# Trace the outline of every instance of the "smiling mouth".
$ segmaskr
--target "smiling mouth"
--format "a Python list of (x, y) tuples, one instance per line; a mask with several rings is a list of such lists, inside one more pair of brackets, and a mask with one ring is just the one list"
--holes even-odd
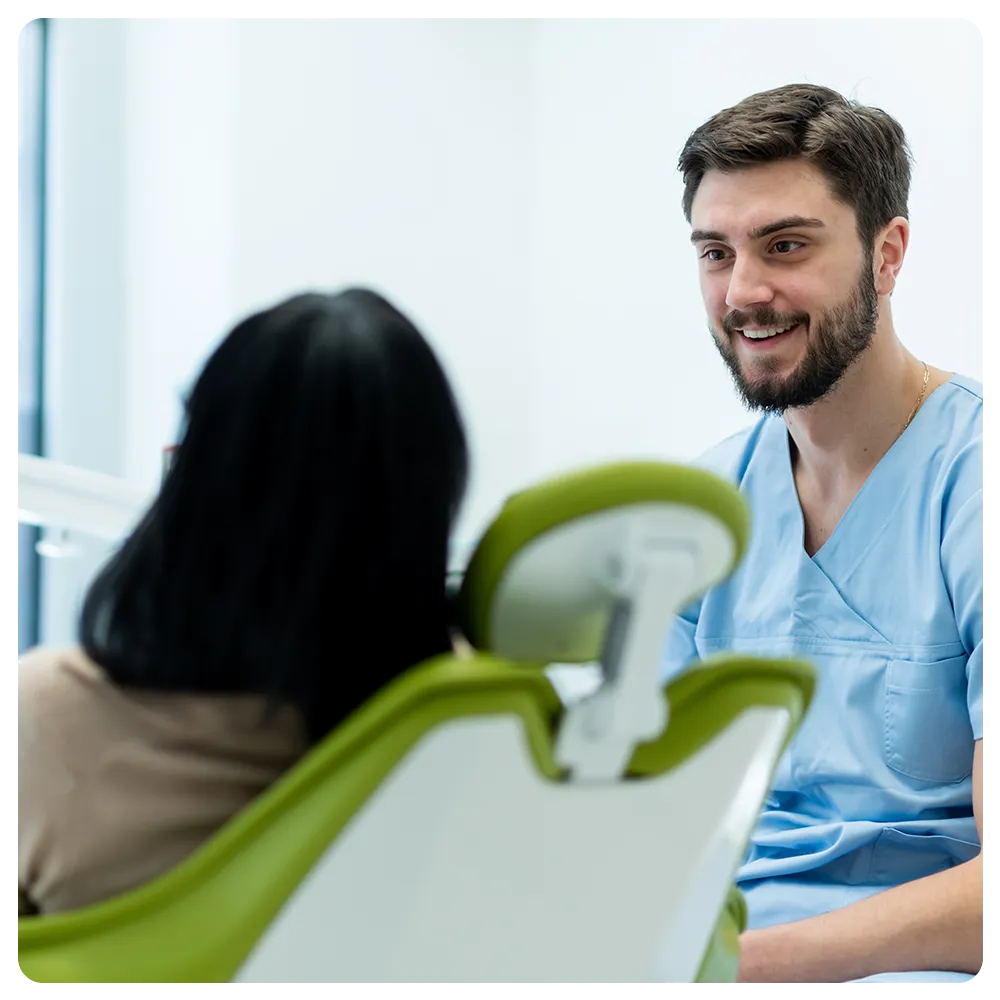
[(798, 322), (789, 326), (751, 329), (737, 329), (737, 332), (747, 339), (755, 342), (768, 341), (781, 336), (790, 332), (800, 325)]

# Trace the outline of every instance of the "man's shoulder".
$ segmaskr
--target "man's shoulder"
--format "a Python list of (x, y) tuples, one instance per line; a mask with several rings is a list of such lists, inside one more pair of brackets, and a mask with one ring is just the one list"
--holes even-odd
[(954, 374), (949, 381), (938, 388), (934, 396), (940, 394), (939, 406), (933, 411), (933, 421), (928, 421), (923, 432), (927, 439), (930, 468), (935, 479), (942, 484), (956, 481), (975, 482), (980, 488), (982, 481), (983, 399), (981, 383), (973, 379)]
[(967, 442), (978, 439), (981, 443), (982, 430), (983, 388), (981, 383), (971, 378), (956, 374), (936, 391), (942, 396), (941, 412), (936, 422), (940, 428), (946, 432), (950, 430), (960, 441)]
[(983, 398), (983, 386), (981, 382), (968, 376), (957, 373), (953, 373), (946, 385), (952, 387), (965, 398), (968, 404), (974, 407), (978, 404), (981, 409)]

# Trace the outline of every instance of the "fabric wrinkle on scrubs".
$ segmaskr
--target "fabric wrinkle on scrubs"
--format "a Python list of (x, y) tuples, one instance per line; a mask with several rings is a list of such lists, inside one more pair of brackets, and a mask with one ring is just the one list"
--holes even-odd
[(748, 552), (735, 573), (679, 616), (667, 644), (664, 678), (673, 676), (694, 661), (728, 650), (767, 656), (800, 656), (814, 663), (818, 679), (813, 705), (781, 761), (737, 879), (747, 898), (751, 928), (789, 922), (835, 909), (895, 885), (937, 872), (976, 857), (980, 848), (972, 807), (971, 773), (975, 740), (982, 738), (982, 386), (956, 374), (933, 392), (870, 475), (826, 543), (810, 559), (803, 546), (804, 525), (792, 470), (787, 429), (780, 415), (770, 415), (712, 449), (697, 463), (736, 483), (751, 507), (752, 529)]

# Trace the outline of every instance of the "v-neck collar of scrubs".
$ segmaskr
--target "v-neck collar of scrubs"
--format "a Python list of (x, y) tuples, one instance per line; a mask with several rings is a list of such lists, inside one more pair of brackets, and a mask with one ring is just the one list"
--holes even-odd
[[(782, 487), (778, 492), (790, 502), (790, 523), (794, 526), (803, 558), (809, 560), (829, 577), (840, 578), (849, 575), (864, 556), (869, 544), (884, 530), (890, 521), (892, 511), (902, 500), (905, 492), (901, 487), (909, 470), (919, 463), (922, 444), (921, 427), (932, 419), (944, 396), (940, 391), (955, 381), (953, 377), (931, 392), (908, 426), (893, 443), (864, 481), (827, 540), (811, 558), (805, 551), (804, 519), (792, 468), (790, 435), (783, 419), (779, 417), (772, 422), (772, 432), (780, 438), (775, 450), (779, 460), (775, 473)], [(878, 510), (881, 516), (874, 522), (866, 511)], [(858, 544), (859, 539), (864, 539), (866, 544)]]

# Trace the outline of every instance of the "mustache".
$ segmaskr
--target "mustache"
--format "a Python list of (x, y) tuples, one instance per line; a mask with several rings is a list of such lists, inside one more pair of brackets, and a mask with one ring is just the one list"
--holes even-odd
[(751, 312), (746, 312), (739, 310), (733, 310), (722, 319), (722, 326), (725, 332), (731, 335), (748, 326), (779, 328), (783, 328), (808, 322), (808, 316), (804, 314), (784, 314), (768, 309), (764, 309)]

